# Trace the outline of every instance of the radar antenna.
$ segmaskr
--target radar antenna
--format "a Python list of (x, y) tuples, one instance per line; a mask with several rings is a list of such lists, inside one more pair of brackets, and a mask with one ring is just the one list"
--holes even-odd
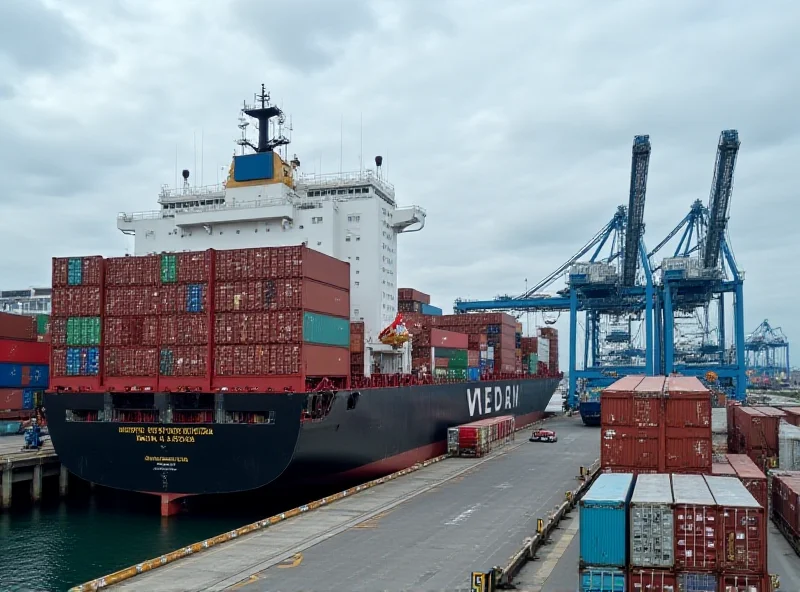
[(243, 147), (248, 146), (257, 153), (272, 152), (277, 147), (289, 144), (289, 140), (282, 134), (282, 130), (279, 128), (277, 136), (269, 139), (269, 126), (271, 118), (278, 118), (278, 125), (282, 126), (285, 119), (283, 112), (279, 107), (270, 104), (270, 95), (265, 91), (265, 84), (261, 84), (261, 94), (256, 94), (254, 98), (254, 104), (249, 106), (245, 104), (242, 110), (244, 114), (257, 120), (256, 126), (259, 132), (258, 145), (254, 146), (251, 142), (244, 137), (237, 143)]

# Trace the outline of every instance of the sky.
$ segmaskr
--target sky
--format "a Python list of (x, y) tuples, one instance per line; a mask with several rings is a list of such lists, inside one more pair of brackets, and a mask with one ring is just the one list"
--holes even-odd
[[(645, 241), (651, 249), (684, 217), (695, 198), (707, 203), (720, 130), (737, 128), (741, 140), (729, 221), (730, 238), (739, 266), (745, 270), (745, 330), (750, 332), (766, 317), (791, 337), (800, 337), (800, 320), (792, 297), (800, 288), (795, 259), (800, 253), (800, 239), (794, 232), (800, 212), (794, 169), (800, 159), (800, 55), (796, 42), (800, 4), (777, 0), (766, 7), (746, 0), (654, 3), (631, 0), (557, 2), (446, 0), (298, 0), (280, 3), (263, 0), (3, 0), (0, 4), (0, 251), (0, 288), (49, 285), (51, 256), (123, 255), (130, 243), (116, 228), (116, 213), (155, 209), (160, 186), (175, 183), (175, 162), (205, 184), (214, 184), (233, 153), (240, 105), (264, 84), (293, 122), (291, 153), (297, 153), (305, 172), (356, 170), (380, 154), (399, 203), (427, 208), (426, 229), (398, 239), (399, 284), (431, 293), (433, 303), (448, 309), (456, 297), (488, 299), (500, 294), (518, 295), (570, 258), (628, 199), (632, 136), (649, 133), (652, 146), (645, 213)], [(555, 324), (564, 334), (568, 326), (563, 314)]]

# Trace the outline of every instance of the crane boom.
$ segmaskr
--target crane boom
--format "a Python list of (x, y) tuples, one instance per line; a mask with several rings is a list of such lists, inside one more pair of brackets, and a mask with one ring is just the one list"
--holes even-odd
[(704, 267), (708, 269), (714, 269), (718, 266), (722, 239), (725, 233), (732, 190), (734, 168), (740, 144), (737, 130), (723, 130), (720, 135), (714, 173), (709, 201), (708, 214), (709, 218), (706, 236), (706, 243), (702, 254)]
[(649, 135), (639, 135), (634, 137), (632, 152), (632, 158), (628, 216), (625, 235), (625, 245), (623, 257), (622, 280), (622, 286), (630, 287), (635, 285), (639, 251), (639, 244), (643, 231), (643, 219), (648, 169), (651, 150)]

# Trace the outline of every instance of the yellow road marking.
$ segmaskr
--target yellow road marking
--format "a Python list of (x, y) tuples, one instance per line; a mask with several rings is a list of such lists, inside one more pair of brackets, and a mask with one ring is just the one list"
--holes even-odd
[(259, 577), (257, 574), (253, 574), (246, 580), (244, 580), (226, 589), (231, 591), (240, 589), (247, 585), (251, 584), (259, 579)]
[(354, 526), (353, 528), (362, 529), (366, 529), (377, 528), (378, 524), (380, 520), (391, 512), (391, 510), (389, 510), (378, 514), (369, 519)]
[(303, 559), (303, 553), (295, 553), (293, 557), (277, 565), (278, 568), (293, 568), (298, 566), (302, 563)]

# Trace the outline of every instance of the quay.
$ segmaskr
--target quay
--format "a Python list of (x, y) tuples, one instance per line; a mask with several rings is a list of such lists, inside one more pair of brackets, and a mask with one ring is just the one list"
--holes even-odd
[(448, 458), (382, 484), (258, 530), (204, 550), (203, 543), (176, 551), (178, 558), (168, 563), (158, 558), (77, 587), (72, 590), (92, 590), (109, 587), (115, 590), (161, 592), (242, 590), (249, 592), (272, 590), (345, 589), (355, 591), (382, 589), (447, 590), (469, 590), (470, 572), (502, 566), (536, 530), (538, 520), (545, 519), (564, 502), (566, 493), (578, 487), (581, 467), (590, 467), (599, 457), (598, 430), (584, 427), (578, 417), (557, 417), (545, 423), (559, 434), (557, 443), (529, 443), (530, 430), (518, 431), (515, 441), (482, 458)]
[(24, 436), (13, 435), (0, 438), (0, 506), (4, 509), (8, 509), (12, 506), (13, 500), (14, 484), (30, 482), (30, 497), (35, 502), (41, 501), (44, 479), (58, 476), (60, 496), (66, 495), (68, 486), (69, 474), (66, 468), (61, 465), (49, 439), (39, 450), (22, 450), (24, 443)]

